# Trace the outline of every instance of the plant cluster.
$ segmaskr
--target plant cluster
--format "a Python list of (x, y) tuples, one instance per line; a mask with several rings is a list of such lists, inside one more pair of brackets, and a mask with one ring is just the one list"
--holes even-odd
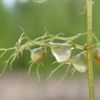
[[(23, 32), (16, 43), (14, 47), (8, 48), (0, 48), (0, 52), (1, 52), (0, 58), (2, 58), (8, 52), (12, 52), (12, 53), (8, 58), (5, 62), (4, 60), (5, 65), (2, 70), (1, 75), (4, 73), (8, 65), (9, 65), (11, 70), (12, 70), (12, 65), (17, 58), (19, 58), (20, 55), (23, 55), (23, 53), (26, 49), (27, 50), (30, 52), (30, 59), (31, 65), (30, 63), (29, 69), (27, 75), (29, 75), (31, 71), (31, 69), (34, 63), (38, 64), (37, 71), (37, 75), (40, 80), (39, 69), (39, 65), (43, 63), (47, 57), (47, 48), (50, 48), (51, 52), (55, 59), (59, 64), (56, 68), (52, 70), (47, 79), (51, 78), (52, 75), (60, 68), (65, 64), (68, 65), (66, 72), (63, 77), (64, 78), (70, 67), (72, 65), (74, 69), (73, 72), (77, 70), (78, 71), (81, 73), (82, 73), (86, 72), (88, 67), (87, 54), (87, 45), (85, 42), (84, 45), (80, 45), (76, 43), (75, 42), (74, 40), (78, 39), (85, 35), (87, 35), (87, 33), (80, 33), (76, 35), (69, 37), (67, 37), (61, 34), (54, 35), (52, 34), (48, 34), (47, 32), (43, 35), (34, 39), (33, 40), (29, 38), (29, 37), (25, 35), (25, 32)], [(95, 58), (96, 63), (100, 65), (100, 55), (99, 42), (94, 33), (93, 36), (96, 41), (91, 48), (92, 53), (94, 60)], [(72, 55), (73, 50), (75, 50), (78, 49), (81, 51), (78, 54), (74, 55)], [(39, 47), (36, 47), (37, 46)]]

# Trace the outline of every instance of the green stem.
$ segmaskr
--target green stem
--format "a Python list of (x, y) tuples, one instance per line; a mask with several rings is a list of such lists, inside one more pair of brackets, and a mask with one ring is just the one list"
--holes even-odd
[(92, 0), (87, 0), (87, 42), (88, 46), (87, 47), (88, 61), (88, 77), (89, 91), (89, 100), (95, 100), (94, 86), (94, 81), (93, 70), (92, 57), (91, 46), (92, 48), (92, 43), (93, 39), (92, 41), (93, 36), (92, 31)]

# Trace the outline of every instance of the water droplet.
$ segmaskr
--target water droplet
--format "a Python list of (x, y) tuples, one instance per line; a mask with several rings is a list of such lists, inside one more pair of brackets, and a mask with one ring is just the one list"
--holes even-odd
[(31, 58), (33, 63), (42, 63), (45, 59), (47, 54), (45, 49), (40, 47), (41, 48), (38, 48), (32, 49), (31, 54)]
[(82, 52), (72, 58), (71, 60), (73, 65), (76, 69), (77, 71), (82, 72), (80, 73), (86, 72), (88, 64), (87, 66), (87, 57), (85, 52)]
[(72, 49), (72, 45), (67, 43), (50, 43), (50, 45), (51, 51), (55, 58), (56, 58), (57, 62), (62, 63), (60, 62), (65, 62), (66, 61), (70, 58)]

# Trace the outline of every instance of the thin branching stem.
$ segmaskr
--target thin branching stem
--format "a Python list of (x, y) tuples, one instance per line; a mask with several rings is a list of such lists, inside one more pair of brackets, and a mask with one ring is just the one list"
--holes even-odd
[(63, 63), (59, 65), (54, 69), (52, 70), (47, 78), (48, 81), (52, 76), (53, 76), (56, 71), (62, 67)]
[(29, 76), (33, 65), (33, 63), (31, 63), (28, 70), (27, 75), (28, 76)]
[(40, 84), (41, 79), (40, 78), (40, 71), (39, 73), (40, 63), (39, 65), (38, 63), (36, 72), (38, 81)]
[(65, 73), (64, 74), (58, 82), (59, 85), (66, 77), (67, 77), (69, 69), (71, 66), (71, 64), (69, 64), (66, 68)]

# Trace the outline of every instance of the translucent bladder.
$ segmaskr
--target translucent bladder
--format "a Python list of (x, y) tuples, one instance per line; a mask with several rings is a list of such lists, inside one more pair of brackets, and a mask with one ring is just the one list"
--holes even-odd
[(45, 49), (41, 47), (40, 48), (36, 48), (31, 50), (31, 58), (33, 63), (42, 63), (45, 59), (47, 54)]
[(51, 51), (58, 63), (59, 61), (59, 63), (67, 61), (71, 56), (71, 52), (73, 48), (71, 44), (65, 43), (51, 43), (50, 41), (49, 46), (50, 44)]
[(87, 65), (88, 67), (87, 60), (86, 52), (82, 51), (84, 52), (82, 52), (77, 55), (73, 57), (72, 57), (71, 61), (72, 65), (76, 68), (76, 70), (82, 73), (86, 72), (87, 70)]
[(96, 48), (92, 50), (93, 54), (93, 56), (97, 65), (100, 65), (100, 49), (98, 48)]

